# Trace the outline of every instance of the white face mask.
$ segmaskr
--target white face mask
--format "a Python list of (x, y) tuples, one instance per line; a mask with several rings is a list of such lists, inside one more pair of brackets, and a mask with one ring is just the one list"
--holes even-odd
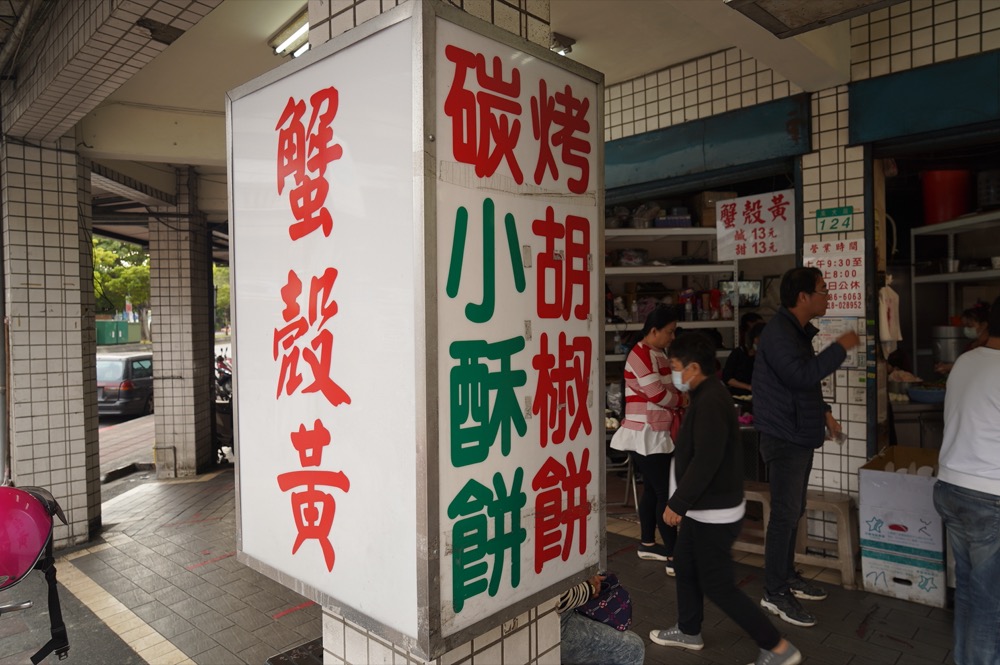
[(978, 333), (975, 327), (965, 326), (963, 330), (965, 337), (971, 340), (979, 337)]
[(688, 392), (690, 389), (690, 383), (683, 381), (682, 377), (683, 371), (672, 370), (672, 378), (674, 386), (681, 392)]

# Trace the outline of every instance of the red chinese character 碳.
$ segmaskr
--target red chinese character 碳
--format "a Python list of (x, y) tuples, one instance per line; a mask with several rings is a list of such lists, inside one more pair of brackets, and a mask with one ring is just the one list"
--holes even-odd
[[(509, 83), (503, 79), (502, 62), (498, 56), (493, 59), (492, 75), (487, 72), (486, 59), (483, 54), (470, 52), (452, 44), (445, 47), (445, 56), (455, 64), (454, 76), (444, 104), (444, 111), (452, 120), (453, 150), (455, 159), (460, 162), (475, 165), (476, 175), (481, 178), (493, 176), (502, 160), (506, 162), (516, 183), (523, 184), (523, 175), (514, 155), (520, 132), (520, 71), (514, 66)], [(474, 69), (476, 74), (475, 82), (480, 90), (475, 93), (467, 87), (467, 72)]]
[[(580, 177), (567, 179), (568, 190), (577, 194), (585, 193), (589, 185), (589, 161), (587, 157), (592, 149), (588, 140), (579, 135), (589, 133), (590, 125), (586, 118), (590, 102), (589, 98), (577, 99), (570, 86), (566, 85), (563, 91), (548, 97), (546, 80), (539, 80), (539, 96), (531, 99), (533, 137), (539, 141), (539, 156), (534, 175), (535, 184), (541, 184), (547, 171), (551, 172), (553, 178), (558, 181), (559, 173), (552, 151), (552, 146), (561, 146), (560, 156), (562, 163), (579, 169)], [(551, 134), (552, 124), (559, 128)]]
[[(586, 218), (575, 215), (567, 215), (565, 225), (555, 221), (553, 207), (547, 206), (545, 219), (535, 219), (532, 224), (532, 229), (536, 236), (545, 239), (545, 248), (538, 256), (536, 295), (536, 310), (540, 318), (561, 318), (568, 321), (571, 315), (580, 320), (586, 320), (590, 312), (590, 273), (588, 269), (588, 259), (590, 244), (590, 224)], [(561, 258), (557, 255), (556, 240), (565, 238), (564, 247)], [(546, 297), (550, 274), (552, 278), (551, 301)], [(574, 296), (578, 291), (580, 295), (576, 307), (572, 308)]]
[(578, 541), (578, 552), (583, 555), (586, 551), (587, 533), (587, 516), (593, 511), (587, 495), (587, 488), (592, 478), (589, 468), (589, 449), (584, 449), (579, 466), (572, 452), (568, 453), (565, 466), (551, 456), (546, 460), (532, 481), (532, 488), (537, 492), (535, 507), (535, 571), (540, 574), (546, 562), (558, 558), (564, 561), (569, 559), (577, 525), (579, 525)]
[[(587, 402), (587, 382), (590, 372), (592, 353), (592, 340), (588, 337), (576, 337), (568, 344), (566, 334), (561, 331), (559, 335), (558, 358), (548, 350), (548, 333), (541, 333), (539, 353), (532, 359), (532, 367), (538, 371), (538, 381), (532, 406), (532, 413), (539, 415), (540, 427), (540, 444), (543, 448), (548, 444), (550, 430), (552, 444), (559, 444), (568, 438), (574, 441), (581, 428), (589, 435), (592, 429)], [(567, 418), (573, 418), (569, 424), (567, 429)]]
[(725, 228), (734, 228), (735, 224), (737, 209), (737, 203), (725, 203), (720, 204), (719, 219), (722, 221)]
[(329, 538), (335, 516), (336, 504), (334, 497), (329, 493), (316, 488), (328, 487), (348, 492), (350, 488), (350, 481), (343, 472), (304, 470), (283, 473), (276, 477), (281, 492), (287, 492), (299, 487), (305, 487), (304, 491), (291, 493), (291, 499), (296, 529), (298, 534), (292, 548), (292, 555), (296, 553), (304, 542), (309, 539), (318, 539), (328, 571), (332, 571), (335, 559), (334, 549)]
[[(303, 393), (319, 392), (334, 406), (351, 402), (350, 397), (330, 376), (332, 358), (333, 334), (324, 327), (329, 318), (337, 313), (337, 303), (332, 297), (332, 290), (338, 273), (335, 268), (327, 268), (322, 276), (312, 278), (308, 298), (307, 315), (303, 316), (298, 300), (302, 292), (302, 282), (294, 270), (289, 270), (287, 283), (281, 290), (281, 296), (285, 305), (281, 315), (287, 325), (274, 331), (272, 352), (274, 361), (281, 357), (276, 398), (280, 397), (283, 391), (288, 395), (292, 395), (304, 380), (297, 365), (300, 357), (309, 365), (314, 380), (302, 389)], [(317, 331), (308, 341), (304, 339), (311, 330)]]
[(311, 111), (307, 126), (303, 121), (306, 110), (305, 102), (290, 97), (275, 127), (278, 132), (277, 187), (279, 195), (283, 193), (286, 180), (291, 175), (295, 186), (289, 192), (290, 207), (297, 222), (288, 227), (291, 240), (297, 240), (320, 228), (328, 238), (332, 230), (332, 217), (325, 205), (330, 186), (324, 174), (328, 164), (341, 158), (344, 149), (334, 142), (332, 122), (338, 110), (339, 94), (336, 88), (330, 87), (315, 92), (309, 99)]

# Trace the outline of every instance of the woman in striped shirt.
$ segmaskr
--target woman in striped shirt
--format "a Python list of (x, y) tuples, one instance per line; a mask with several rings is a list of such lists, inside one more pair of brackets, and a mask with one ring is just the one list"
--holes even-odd
[[(670, 366), (665, 351), (674, 338), (678, 318), (674, 307), (660, 306), (648, 315), (641, 333), (643, 337), (632, 349), (627, 358), (624, 374), (625, 384), (625, 417), (610, 444), (613, 449), (629, 452), (643, 479), (643, 494), (638, 506), (641, 534), (638, 556), (643, 559), (665, 561), (667, 575), (673, 575), (672, 557), (677, 535), (676, 529), (669, 526), (661, 519), (669, 497), (669, 472), (674, 446), (670, 433), (675, 408), (682, 405), (683, 396), (673, 385)], [(663, 541), (663, 546), (654, 542), (657, 529)]]

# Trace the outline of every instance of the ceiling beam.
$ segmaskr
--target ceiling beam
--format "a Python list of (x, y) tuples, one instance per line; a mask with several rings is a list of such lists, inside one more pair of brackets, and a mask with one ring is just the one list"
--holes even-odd
[(811, 92), (845, 84), (850, 81), (850, 33), (849, 22), (842, 22), (788, 39), (780, 39), (721, 0), (664, 0), (682, 15), (708, 29), (772, 69), (803, 90)]

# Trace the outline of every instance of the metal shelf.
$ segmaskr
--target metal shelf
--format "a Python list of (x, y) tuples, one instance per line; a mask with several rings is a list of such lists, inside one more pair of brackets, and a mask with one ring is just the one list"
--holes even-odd
[[(687, 329), (692, 329), (731, 328), (735, 324), (735, 319), (719, 319), (717, 320), (677, 321), (677, 327)], [(640, 322), (630, 322), (628, 323), (605, 323), (605, 332), (627, 331), (642, 330), (644, 323)]]
[(617, 267), (605, 267), (605, 276), (644, 276), (669, 275), (735, 273), (736, 269), (734, 264), (693, 264), (689, 265), (651, 266)]
[(914, 284), (949, 283), (970, 283), (1000, 280), (1000, 270), (990, 269), (992, 270), (981, 270), (950, 273), (944, 273), (914, 277), (913, 280)]
[(986, 229), (997, 229), (1000, 224), (1000, 209), (999, 209), (946, 222), (913, 228), (910, 233), (914, 236), (933, 235), (954, 235), (960, 233)]
[(715, 227), (670, 227), (668, 228), (659, 228), (637, 229), (630, 228), (618, 229), (605, 229), (605, 241), (626, 241), (631, 240), (647, 242), (665, 240), (710, 240), (718, 237)]

